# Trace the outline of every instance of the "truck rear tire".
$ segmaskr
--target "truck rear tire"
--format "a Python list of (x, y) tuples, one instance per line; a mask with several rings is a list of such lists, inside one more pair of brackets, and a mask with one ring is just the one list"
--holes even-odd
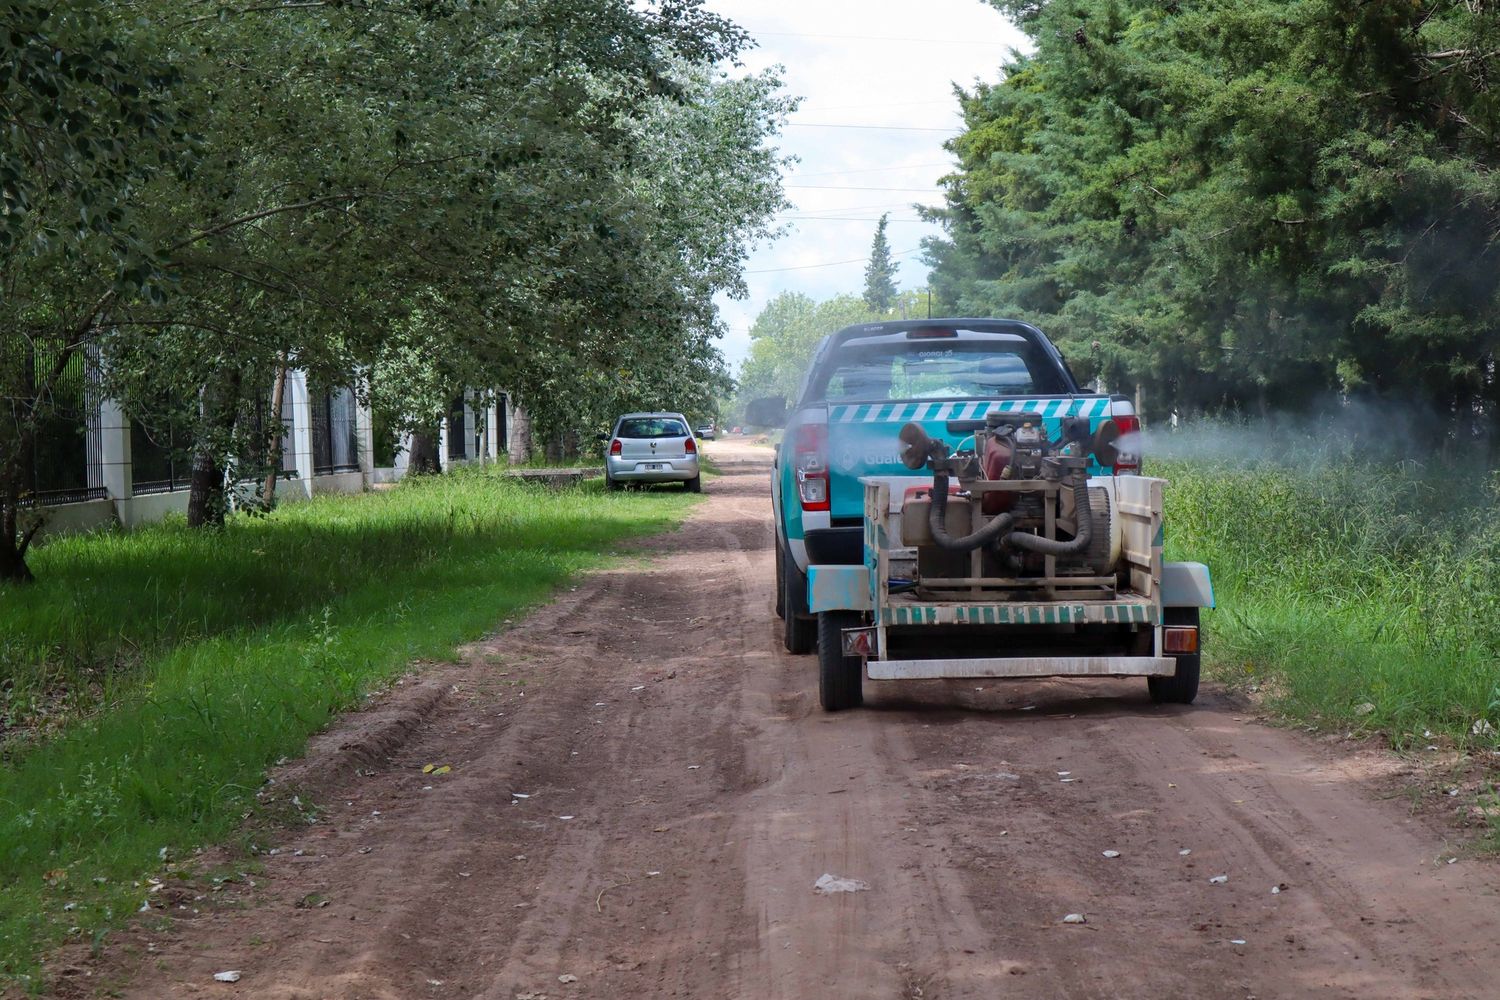
[[(1157, 703), (1190, 704), (1195, 700), (1200, 681), (1202, 632), (1199, 628), (1199, 652), (1176, 656), (1176, 673), (1170, 677), (1148, 677), (1148, 687), (1152, 700)], [(1170, 626), (1186, 626), (1199, 627), (1200, 609), (1196, 607), (1168, 607), (1163, 609), (1163, 624)]]
[(861, 623), (859, 613), (849, 611), (821, 612), (817, 618), (817, 640), (820, 675), (820, 703), (825, 711), (834, 712), (861, 706), (863, 702), (863, 660), (858, 657), (847, 657), (842, 653), (842, 629), (858, 627)]
[(788, 653), (802, 655), (812, 652), (816, 639), (817, 625), (808, 609), (806, 576), (798, 567), (789, 552), (784, 552), (783, 593), (783, 644)]
[(784, 571), (783, 547), (777, 539), (775, 546), (775, 613), (778, 618), (784, 618), (785, 614), (784, 592), (785, 586), (783, 579)]

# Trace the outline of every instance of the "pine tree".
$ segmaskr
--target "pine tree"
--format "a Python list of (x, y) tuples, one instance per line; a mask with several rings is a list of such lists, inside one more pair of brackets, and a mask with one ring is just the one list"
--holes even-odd
[(888, 215), (881, 215), (872, 244), (870, 260), (865, 273), (864, 301), (873, 313), (884, 314), (889, 310), (896, 295), (895, 274), (898, 266), (892, 262), (890, 247), (886, 235)]

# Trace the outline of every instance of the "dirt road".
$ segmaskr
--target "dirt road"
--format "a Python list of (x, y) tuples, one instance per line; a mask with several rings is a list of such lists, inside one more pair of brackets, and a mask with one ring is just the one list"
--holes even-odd
[[(320, 821), (286, 840), (239, 908), (182, 900), (174, 929), (139, 938), (132, 997), (234, 995), (271, 998), (617, 998), (1500, 997), (1500, 879), (1493, 864), (1455, 855), (1435, 826), (1411, 818), (1402, 800), (1377, 798), (1367, 762), (1249, 720), (1210, 690), (1193, 709), (1152, 707), (1140, 682), (869, 684), (869, 709), (830, 717), (816, 708), (815, 660), (782, 653), (773, 612), (767, 450), (720, 442), (712, 448), (727, 475), (708, 484), (709, 499), (681, 531), (646, 543), (639, 560), (585, 580), (555, 603), (476, 648), (466, 666), (435, 669), (319, 741), (308, 764), (287, 776), (322, 784)], [(824, 872), (867, 881), (869, 891), (823, 896), (812, 889)], [(214, 972), (241, 970), (237, 986), (214, 983)]]

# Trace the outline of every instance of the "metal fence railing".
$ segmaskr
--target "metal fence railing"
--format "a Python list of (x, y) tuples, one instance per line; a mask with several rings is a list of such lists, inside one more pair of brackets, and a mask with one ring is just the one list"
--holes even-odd
[(451, 404), (448, 418), (447, 457), (451, 460), (462, 460), (467, 457), (466, 446), (466, 415), (464, 397), (460, 396)]
[(338, 388), (328, 391), (311, 393), (311, 428), (314, 474), (359, 471), (357, 427), (357, 402), (354, 394), (349, 388)]
[(132, 492), (137, 495), (159, 494), (189, 488), (191, 474), (191, 459), (188, 440), (178, 421), (169, 417), (144, 417), (131, 420)]
[[(105, 497), (100, 420), (99, 370), (92, 357), (81, 351), (72, 356), (47, 397), (24, 475), (30, 493), (25, 502), (43, 505), (76, 503)], [(33, 355), (30, 371), (34, 378), (40, 378), (39, 373), (51, 370), (55, 359), (38, 352)]]

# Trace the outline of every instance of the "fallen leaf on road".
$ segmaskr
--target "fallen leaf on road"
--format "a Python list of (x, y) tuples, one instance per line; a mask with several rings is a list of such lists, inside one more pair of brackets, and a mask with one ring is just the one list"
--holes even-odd
[(1114, 850), (1106, 850), (1102, 852), (1103, 857), (1110, 859), (1118, 858), (1121, 856), (1121, 852)]
[(1208, 881), (1212, 884), (1222, 884), (1227, 883), (1228, 879), (1227, 873), (1210, 877)]
[(1083, 924), (1087, 923), (1085, 915), (1081, 913), (1069, 913), (1063, 917), (1061, 922), (1065, 924)]
[(213, 979), (220, 982), (231, 983), (238, 982), (241, 978), (241, 972), (237, 970), (229, 970), (215, 973)]
[(578, 978), (576, 975), (568, 974), (563, 974), (558, 976), (558, 982), (565, 984), (569, 984), (578, 982)]

